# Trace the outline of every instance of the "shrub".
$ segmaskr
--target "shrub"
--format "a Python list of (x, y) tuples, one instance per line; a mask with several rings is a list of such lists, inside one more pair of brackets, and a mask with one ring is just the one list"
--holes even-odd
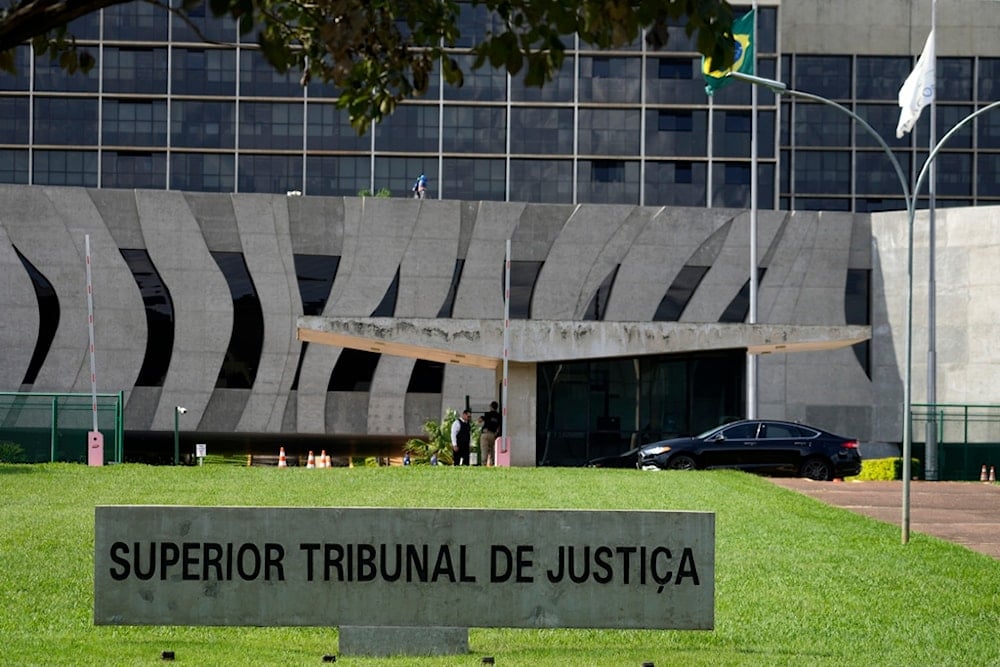
[[(457, 411), (449, 408), (441, 422), (430, 420), (423, 425), (424, 432), (428, 435), (426, 440), (416, 439), (409, 439), (404, 446), (404, 451), (411, 456), (411, 464), (424, 465), (429, 464), (432, 456), (436, 455), (439, 464), (449, 465), (453, 463), (453, 453), (451, 447), (451, 426), (458, 417)], [(470, 451), (478, 453), (480, 428), (474, 420), (471, 425), (471, 434)]]
[[(863, 459), (861, 472), (858, 476), (849, 478), (862, 481), (890, 481), (902, 479), (902, 459), (898, 457), (876, 459)], [(922, 467), (918, 459), (911, 459), (911, 473), (914, 478), (922, 478)]]
[(9, 441), (2, 441), (0, 444), (0, 462), (7, 463), (27, 463), (27, 457), (22, 446), (17, 443)]

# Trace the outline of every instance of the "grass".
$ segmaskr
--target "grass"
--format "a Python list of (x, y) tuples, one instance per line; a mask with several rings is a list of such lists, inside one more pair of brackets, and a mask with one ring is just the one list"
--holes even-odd
[(102, 504), (572, 508), (713, 510), (716, 514), (716, 628), (711, 631), (663, 631), (471, 629), (469, 656), (375, 659), (339, 656), (339, 663), (364, 667), (376, 665), (454, 666), (479, 664), (481, 656), (493, 656), (497, 666), (709, 665), (715, 667), (730, 665), (1000, 665), (1000, 561), (919, 533), (905, 546), (899, 543), (899, 528), (831, 507), (737, 471), (644, 474), (634, 470), (411, 467), (306, 470), (210, 465), (178, 468), (125, 465), (94, 468), (70, 464), (0, 465), (0, 665), (159, 665), (162, 650), (175, 651), (176, 663), (192, 665), (315, 665), (338, 650), (336, 628), (125, 627), (93, 625), (93, 507)]

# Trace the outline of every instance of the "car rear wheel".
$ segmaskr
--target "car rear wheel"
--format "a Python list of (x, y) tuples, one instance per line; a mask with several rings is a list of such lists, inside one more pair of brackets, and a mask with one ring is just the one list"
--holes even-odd
[(807, 460), (802, 464), (799, 473), (800, 477), (807, 478), (816, 481), (829, 481), (832, 477), (832, 465), (824, 459), (814, 457)]
[(672, 457), (667, 464), (667, 468), (671, 470), (693, 470), (697, 467), (696, 462), (692, 457), (683, 454), (679, 454)]

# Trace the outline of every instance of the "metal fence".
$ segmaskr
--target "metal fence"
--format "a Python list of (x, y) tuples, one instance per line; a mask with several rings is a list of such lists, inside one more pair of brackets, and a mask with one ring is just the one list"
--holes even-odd
[[(932, 434), (937, 443), (938, 465), (938, 479), (948, 481), (970, 481), (979, 479), (983, 466), (1000, 468), (1000, 405), (978, 404), (913, 404), (911, 413), (914, 454), (923, 461), (927, 442)], [(929, 427), (934, 429), (928, 434)]]
[[(0, 460), (30, 463), (62, 461), (88, 463), (88, 435), (93, 430), (94, 398), (93, 394), (17, 392), (0, 392)], [(104, 448), (104, 463), (123, 461), (123, 392), (113, 394), (96, 394), (96, 405), (99, 431), (103, 434)]]

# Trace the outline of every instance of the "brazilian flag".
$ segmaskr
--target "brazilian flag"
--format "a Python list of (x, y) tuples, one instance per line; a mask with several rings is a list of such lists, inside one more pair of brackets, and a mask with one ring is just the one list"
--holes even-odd
[(733, 23), (732, 30), (732, 36), (735, 42), (733, 64), (725, 70), (716, 69), (712, 67), (710, 58), (702, 57), (702, 70), (706, 85), (706, 94), (710, 96), (718, 89), (732, 81), (726, 75), (732, 71), (754, 75), (754, 40), (755, 12), (752, 10)]

